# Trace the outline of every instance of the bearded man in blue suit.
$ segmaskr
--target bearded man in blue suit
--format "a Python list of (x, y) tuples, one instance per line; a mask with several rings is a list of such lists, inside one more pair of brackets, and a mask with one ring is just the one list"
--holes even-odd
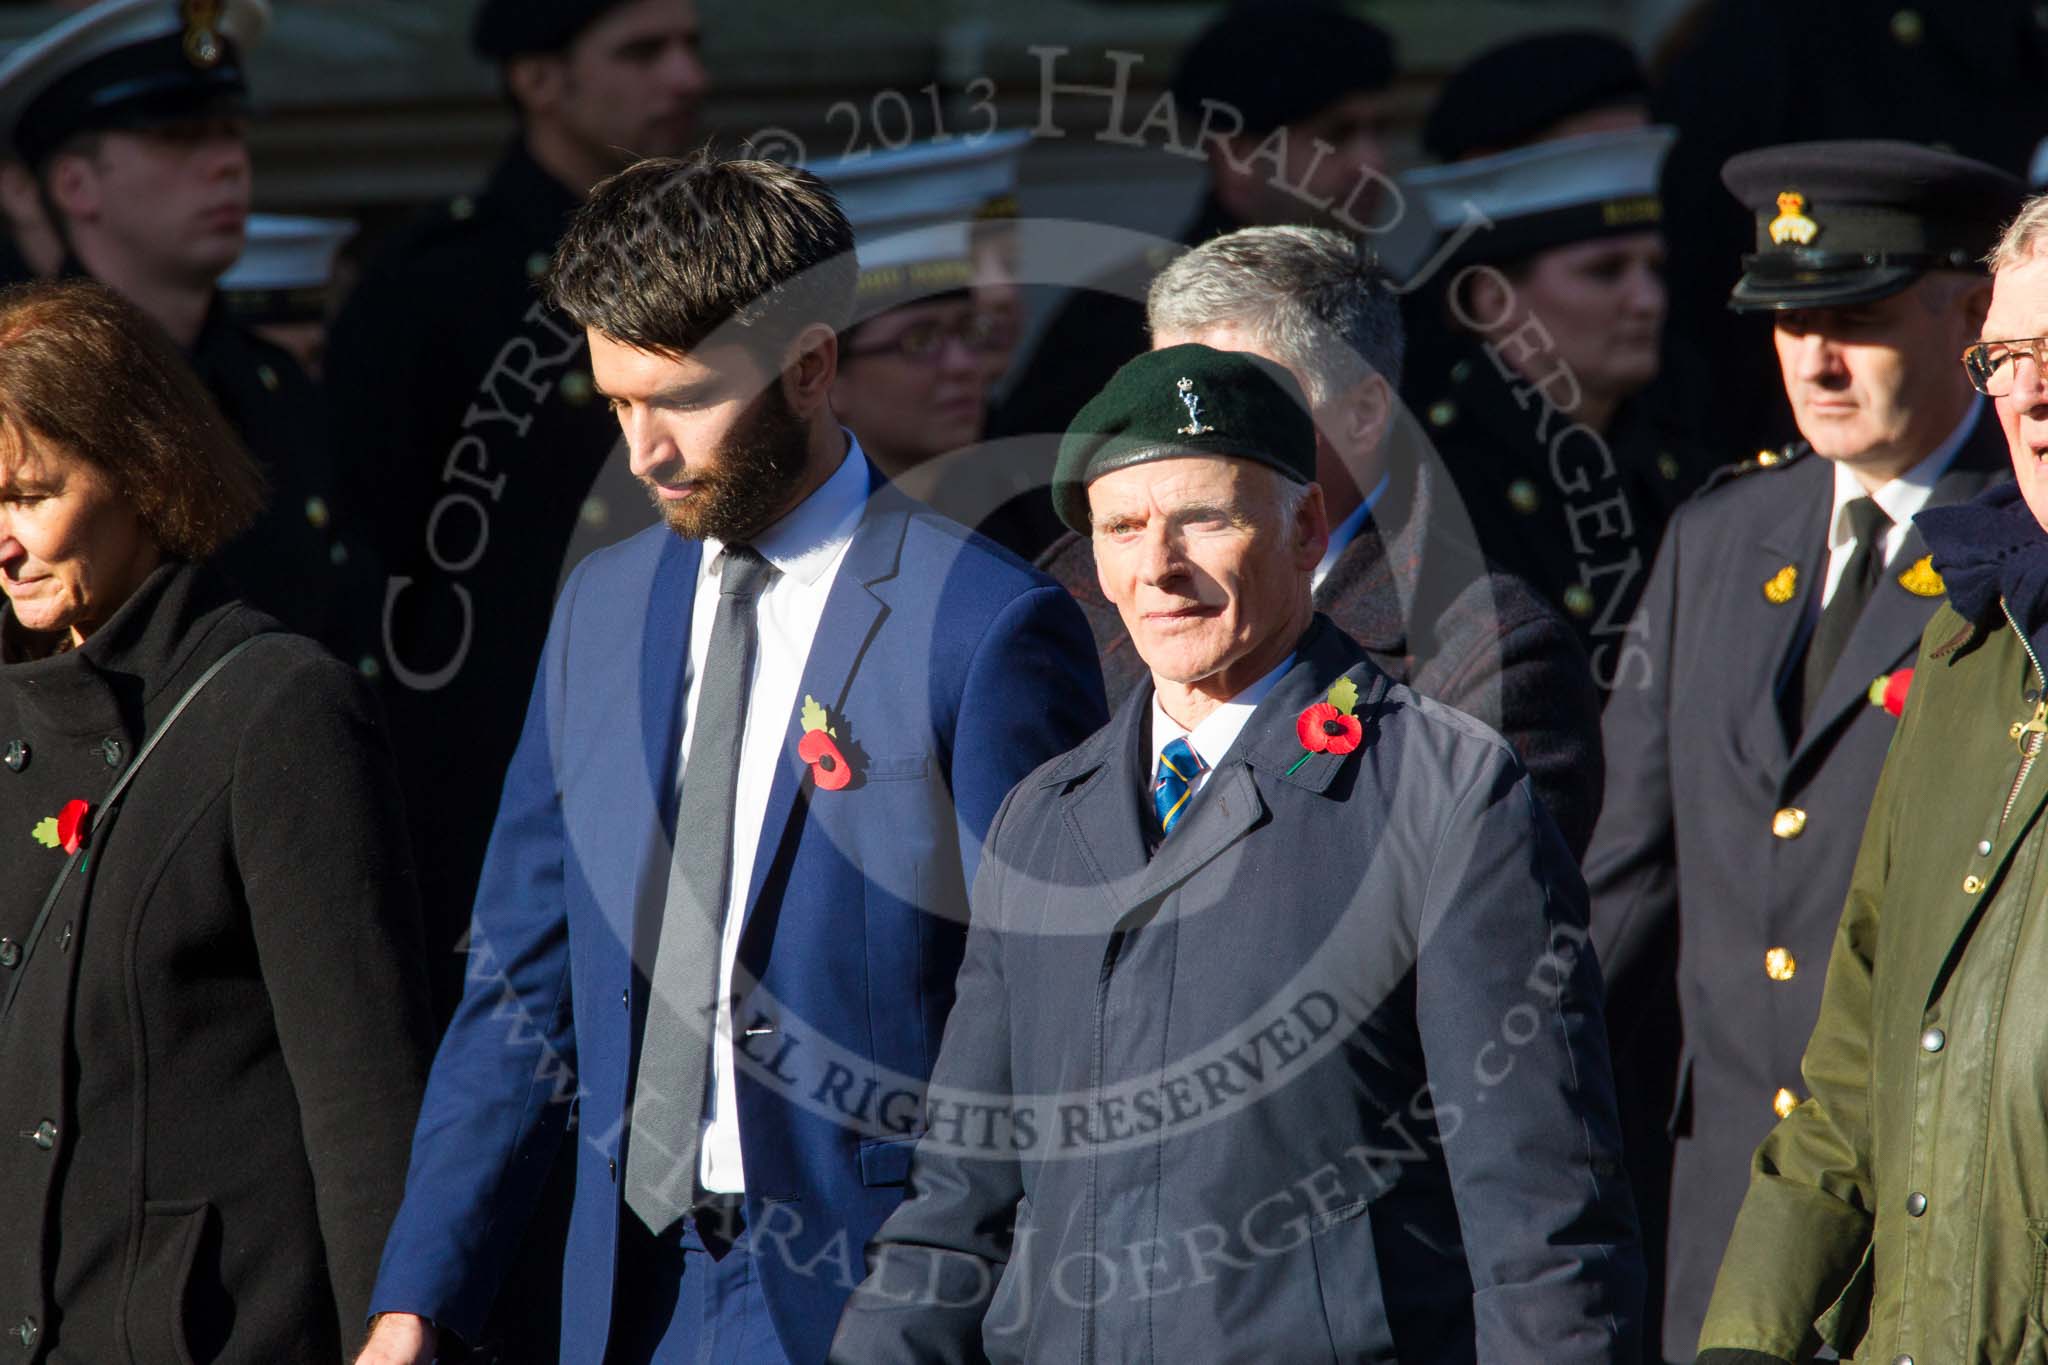
[[(576, 1136), (575, 1195), (564, 1268), (563, 1362), (806, 1362), (822, 1359), (868, 1239), (898, 1203), (958, 965), (981, 838), (1014, 781), (1102, 724), (1102, 689), (1085, 620), (1066, 593), (1010, 556), (886, 488), (827, 402), (856, 287), (852, 232), (828, 189), (798, 169), (707, 157), (641, 163), (598, 186), (565, 235), (546, 283), (550, 300), (587, 329), (595, 381), (618, 415), (633, 466), (667, 522), (584, 562), (565, 585), (502, 802), (475, 908), (470, 988), (437, 1057), (417, 1133), (406, 1195), (387, 1244), (364, 1362), (418, 1362), (481, 1325), (565, 1132)], [(480, 487), (519, 473), (475, 470)]]

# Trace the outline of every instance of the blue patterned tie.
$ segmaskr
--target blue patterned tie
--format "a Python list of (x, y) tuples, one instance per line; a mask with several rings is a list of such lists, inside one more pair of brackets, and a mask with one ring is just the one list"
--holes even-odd
[(1207, 767), (1183, 738), (1175, 738), (1162, 749), (1154, 787), (1154, 804), (1163, 834), (1170, 834), (1186, 810), (1193, 780)]

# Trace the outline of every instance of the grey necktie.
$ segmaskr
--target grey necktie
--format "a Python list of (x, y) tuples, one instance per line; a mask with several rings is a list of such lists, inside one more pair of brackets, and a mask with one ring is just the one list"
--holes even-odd
[(735, 793), (747, 699), (756, 651), (756, 603), (773, 569), (752, 547), (727, 546), (724, 551), (717, 610), (701, 676), (677, 815), (673, 854), (656, 954), (625, 1154), (624, 1202), (653, 1232), (661, 1235), (694, 1206), (706, 1090), (715, 1039), (716, 1003), (731, 872)]
[(1885, 561), (1878, 543), (1891, 524), (1891, 519), (1874, 500), (1866, 496), (1850, 500), (1843, 508), (1856, 542), (1834, 591), (1818, 621), (1802, 667), (1801, 727), (1809, 721), (1857, 623), (1881, 580)]

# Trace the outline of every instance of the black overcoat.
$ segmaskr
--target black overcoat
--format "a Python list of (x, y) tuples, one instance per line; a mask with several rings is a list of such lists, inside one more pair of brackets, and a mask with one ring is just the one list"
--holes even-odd
[(79, 1365), (334, 1362), (356, 1344), (383, 1237), (399, 1199), (432, 1038), (413, 889), (387, 741), (361, 678), (306, 639), (278, 633), (229, 663), (150, 757), (32, 942), (29, 928), (66, 858), (43, 823), (74, 799), (100, 801), (122, 765), (200, 673), (237, 643), (276, 624), (233, 599), (213, 570), (173, 564), (162, 568), (78, 650), (25, 662), (11, 614), (0, 612), (0, 639), (13, 643), (0, 674), (0, 952), (0, 986), (20, 985), (0, 1034), (0, 1338), (10, 1359)]

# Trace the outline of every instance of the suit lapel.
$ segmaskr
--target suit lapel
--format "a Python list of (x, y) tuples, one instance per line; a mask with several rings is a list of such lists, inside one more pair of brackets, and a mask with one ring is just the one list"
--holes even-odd
[(1775, 772), (1788, 757), (1790, 748), (1781, 693), (1797, 679), (1792, 664), (1819, 613), (1815, 605), (1822, 588), (1827, 521), (1831, 508), (1832, 467), (1819, 457), (1808, 455), (1806, 469), (1795, 468), (1775, 477), (1796, 483), (1786, 489), (1785, 513), (1765, 527), (1758, 539), (1756, 553), (1744, 573), (1756, 586), (1744, 588), (1771, 597), (1766, 588), (1789, 566), (1795, 574), (1790, 599), (1766, 607), (1761, 655), (1767, 662), (1770, 705), (1749, 708), (1751, 752), (1772, 757)]
[(677, 807), (677, 781), (694, 598), (702, 554), (701, 543), (671, 535), (657, 561), (644, 619), (640, 684), (641, 728), (648, 776), (661, 811), (664, 836), (672, 840)]
[[(815, 698), (834, 717), (843, 716), (854, 676), (888, 610), (886, 582), (896, 576), (911, 504), (881, 481), (870, 468), (870, 501), (835, 579), (806, 661), (798, 694)], [(761, 826), (745, 907), (750, 919), (771, 867), (780, 861), (807, 767), (796, 755), (801, 722), (794, 712), (781, 720), (787, 734)]]
[[(1791, 757), (1795, 764), (1835, 726), (1843, 713), (1868, 704), (1867, 691), (1876, 677), (1910, 660), (1939, 596), (1938, 582), (1932, 594), (1913, 593), (1901, 582), (1929, 552), (1916, 524), (1907, 533), (1846, 643)], [(1979, 411), (1973, 432), (1929, 494), (1927, 507), (1947, 505), (1972, 498), (2008, 469), (2002, 433), (1990, 412)]]
[[(1062, 822), (1088, 865), (1089, 877), (1104, 897), (1111, 916), (1120, 916), (1128, 906), (1138, 904), (1137, 889), (1148, 876), (1151, 810), (1144, 798), (1148, 762), (1144, 740), (1152, 693), (1149, 683), (1132, 690), (1107, 728), (1074, 756), (1079, 761), (1055, 774), (1055, 780), (1076, 780), (1092, 766), (1095, 771), (1072, 788), (1061, 804)], [(1195, 818), (1191, 807), (1187, 820)]]

